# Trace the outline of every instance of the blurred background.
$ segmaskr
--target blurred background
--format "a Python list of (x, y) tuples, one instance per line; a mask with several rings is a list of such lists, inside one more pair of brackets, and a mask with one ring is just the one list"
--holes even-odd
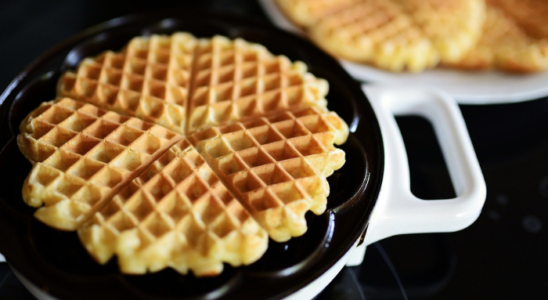
[[(547, 230), (543, 227), (548, 221), (548, 98), (513, 104), (476, 106), (460, 105), (484, 174), (488, 189), (487, 200), (480, 218), (469, 228), (457, 233), (412, 235), (395, 237), (379, 242), (369, 247), (363, 265), (355, 268), (345, 268), (317, 299), (540, 299), (548, 286), (548, 241)], [(269, 21), (255, 0), (147, 1), (122, 1), (2, 0), (0, 4), (0, 90), (6, 89), (11, 81), (31, 62), (59, 42), (89, 27), (114, 18), (133, 13), (173, 7), (201, 8), (222, 11), (265, 22)], [(434, 133), (428, 121), (417, 117), (404, 117), (397, 119), (408, 151), (413, 194), (424, 199), (449, 198), (455, 195)], [(33, 299), (5, 263), (0, 263), (0, 299)]]

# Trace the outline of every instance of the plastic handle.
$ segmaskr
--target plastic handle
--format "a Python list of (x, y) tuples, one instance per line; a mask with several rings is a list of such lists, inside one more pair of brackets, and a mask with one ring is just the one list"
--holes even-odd
[[(381, 191), (382, 197), (375, 208), (371, 217), (365, 244), (370, 244), (384, 238), (399, 234), (435, 232), (447, 232), (461, 230), (472, 224), (480, 214), (486, 197), (486, 185), (463, 119), (456, 102), (445, 92), (431, 88), (372, 86), (364, 85), (363, 87), (378, 117), (384, 142), (385, 158), (385, 171)], [(452, 199), (424, 201), (414, 196), (410, 190), (410, 178), (406, 152), (402, 137), (393, 115), (419, 115), (429, 120), (432, 124), (441, 147), (457, 197)]]
[[(399, 234), (458, 231), (470, 225), (476, 220), (480, 213), (486, 198), (486, 185), (463, 119), (456, 102), (445, 92), (432, 88), (424, 88), (378, 85), (364, 85), (363, 90), (367, 95), (376, 114), (380, 125), (384, 144), (385, 158), (385, 171), (379, 199), (372, 213), (362, 249), (357, 248), (348, 265), (356, 265), (361, 263), (366, 246), (382, 239)], [(406, 152), (402, 137), (394, 117), (401, 115), (416, 115), (424, 117), (432, 123), (441, 147), (457, 197), (452, 199), (422, 200), (411, 194), (409, 169)]]

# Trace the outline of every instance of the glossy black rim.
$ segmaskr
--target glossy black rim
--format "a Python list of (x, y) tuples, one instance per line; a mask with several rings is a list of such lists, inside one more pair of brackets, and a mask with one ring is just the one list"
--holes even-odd
[[(199, 299), (228, 298), (249, 299), (282, 298), (302, 288), (323, 274), (343, 256), (365, 230), (380, 189), (384, 164), (384, 155), (380, 130), (374, 113), (358, 83), (353, 80), (334, 59), (319, 50), (309, 42), (260, 22), (247, 20), (239, 16), (192, 10), (171, 10), (143, 13), (117, 18), (90, 28), (66, 40), (43, 55), (16, 77), (0, 97), (0, 171), (0, 250), (13, 267), (38, 287), (60, 299), (118, 299), (123, 298), (152, 299)], [(19, 151), (14, 138), (18, 133), (18, 125), (26, 114), (43, 102), (54, 98), (56, 81), (64, 70), (73, 69), (83, 57), (94, 56), (104, 50), (118, 50), (133, 36), (170, 32), (186, 30), (201, 38), (219, 34), (234, 38), (239, 37), (265, 45), (273, 54), (284, 54), (292, 60), (304, 61), (312, 73), (330, 82), (329, 108), (337, 113), (349, 124), (351, 132), (348, 142), (341, 147), (347, 154), (347, 164), (330, 177), (331, 193), (328, 200), (328, 210), (321, 216), (306, 214), (309, 228), (306, 234), (283, 244), (270, 241), (268, 252), (257, 262), (247, 267), (235, 268), (225, 265), (225, 270), (219, 277), (198, 279), (191, 275), (181, 275), (170, 269), (137, 277), (119, 274), (115, 259), (102, 267), (94, 262), (79, 243), (75, 233), (61, 232), (50, 228), (32, 218), (33, 209), (26, 206), (21, 197), (22, 184), (31, 167)]]

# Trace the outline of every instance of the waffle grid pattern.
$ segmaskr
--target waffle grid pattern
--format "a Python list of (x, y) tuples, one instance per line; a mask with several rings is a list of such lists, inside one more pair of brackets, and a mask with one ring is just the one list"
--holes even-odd
[[(77, 99), (63, 98), (42, 104), (21, 123), (18, 143), (22, 152), (34, 165), (23, 186), (23, 199), (31, 206), (38, 207), (34, 215), (49, 226), (65, 230), (77, 230), (81, 241), (92, 256), (100, 263), (105, 263), (116, 254), (122, 272), (140, 274), (170, 267), (185, 275), (190, 269), (198, 276), (213, 276), (222, 272), (224, 262), (236, 266), (257, 261), (266, 251), (269, 236), (279, 242), (304, 234), (307, 228), (304, 215), (309, 209), (318, 214), (325, 212), (329, 186), (325, 178), (345, 163), (344, 152), (332, 145), (345, 143), (349, 128), (335, 113), (326, 111), (328, 83), (309, 74), (302, 62), (292, 63), (286, 56), (274, 56), (262, 46), (237, 39), (233, 41), (218, 36), (211, 39), (196, 39), (188, 33), (176, 33), (171, 36), (136, 37), (119, 53), (108, 51), (95, 58), (84, 59), (76, 72), (66, 72), (58, 83), (59, 96), (71, 96)], [(220, 157), (209, 151), (210, 145), (214, 151), (229, 150)], [(188, 139), (171, 130), (192, 135)]]
[(349, 59), (364, 62), (370, 62), (380, 67), (396, 71), (401, 71), (406, 67), (412, 71), (416, 71), (431, 67), (437, 64), (440, 58), (432, 43), (414, 23), (411, 17), (406, 14), (401, 6), (390, 1), (378, 0), (361, 1), (361, 2), (344, 10), (324, 18), (311, 31), (312, 39), (329, 51)]
[(188, 96), (191, 67), (191, 61), (195, 39), (190, 34), (182, 33), (175, 33), (171, 37), (154, 35), (149, 38), (134, 38), (122, 53), (108, 51), (95, 58), (87, 58), (82, 61), (76, 73), (70, 72), (65, 73), (59, 82), (58, 91), (60, 95), (74, 98), (125, 114), (142, 118), (147, 121), (154, 122), (183, 134), (186, 120), (185, 102)]
[(361, 0), (351, 1), (323, 0), (319, 3), (308, 0), (289, 1), (285, 0), (275, 0), (289, 18), (306, 27), (312, 39), (323, 48), (333, 54), (353, 61), (369, 63), (388, 70), (399, 72), (405, 70), (415, 72), (434, 67), (440, 62), (457, 61), (476, 43), (480, 35), (484, 14), (484, 0), (450, 0), (446, 1), (434, 0)]
[(106, 262), (116, 251), (123, 273), (145, 273), (147, 269), (153, 272), (171, 266), (185, 275), (190, 267), (197, 276), (220, 274), (223, 268), (223, 260), (234, 266), (251, 263), (263, 255), (268, 243), (268, 235), (253, 219), (241, 205), (228, 191), (198, 153), (187, 141), (183, 140), (175, 145), (145, 171), (142, 175), (123, 190), (101, 211), (78, 232), (89, 252), (95, 255), (100, 262)]
[[(477, 45), (470, 50), (461, 60), (450, 66), (468, 69), (484, 69), (495, 68), (515, 72), (533, 72), (542, 71), (548, 69), (548, 35), (544, 38), (538, 38), (534, 37), (528, 32), (527, 28), (520, 25), (519, 19), (514, 19), (513, 15), (498, 6), (489, 2), (486, 9), (486, 17), (483, 27), (483, 34)], [(518, 10), (523, 3), (516, 6)]]
[(222, 125), (296, 107), (318, 106), (326, 109), (327, 82), (308, 73), (304, 64), (300, 62), (291, 63), (285, 56), (274, 56), (263, 46), (247, 42), (241, 39), (232, 40), (219, 36), (208, 39), (197, 39), (187, 33), (176, 33), (170, 36), (153, 35), (149, 38), (135, 37), (121, 53), (108, 51), (95, 58), (85, 58), (75, 73), (70, 71), (64, 74), (58, 83), (58, 94), (94, 104), (98, 106), (159, 124), (180, 133), (191, 132), (210, 126)]
[(484, 1), (470, 0), (448, 1), (432, 0), (407, 0), (401, 2), (414, 21), (420, 28), (432, 43), (438, 53), (439, 53), (441, 62), (452, 62), (457, 61), (465, 55), (467, 51), (475, 45), (481, 36), (481, 30), (485, 15), (485, 5)]
[(345, 141), (348, 130), (336, 115), (324, 115), (317, 109), (311, 108), (295, 112), (287, 112), (249, 122), (235, 124), (224, 127), (214, 127), (193, 135), (192, 138), (198, 150), (241, 202), (267, 231), (272, 239), (281, 242), (303, 234), (307, 228), (304, 215), (309, 209), (318, 215), (325, 211), (329, 187), (326, 178), (345, 163), (344, 151), (334, 148), (333, 143), (339, 144)]
[(190, 103), (189, 132), (211, 126), (222, 125), (281, 111), (293, 107), (300, 107), (318, 105), (325, 108), (326, 104), (324, 98), (327, 93), (327, 83), (323, 80), (318, 79), (306, 72), (306, 65), (300, 62), (292, 63), (284, 56), (273, 56), (263, 46), (250, 44), (240, 39), (232, 41), (220, 36), (216, 36), (210, 40), (203, 40), (198, 45), (195, 59), (192, 95)]
[(329, 13), (339, 11), (352, 4), (361, 1), (359, 0), (340, 0), (336, 1), (330, 0), (278, 0), (277, 4), (289, 18), (295, 22), (295, 23), (306, 27), (314, 24), (318, 20), (328, 15)]
[(73, 230), (93, 212), (103, 205), (106, 200), (130, 180), (135, 173), (147, 166), (180, 137), (176, 134), (160, 126), (144, 122), (135, 118), (126, 117), (100, 109), (94, 106), (66, 98), (59, 101), (45, 103), (22, 123), (21, 134), (17, 139), (21, 149), (29, 149), (23, 153), (32, 161), (37, 162), (27, 179), (23, 195), (27, 204), (36, 207), (45, 205), (37, 210), (36, 216), (48, 225), (67, 230)]

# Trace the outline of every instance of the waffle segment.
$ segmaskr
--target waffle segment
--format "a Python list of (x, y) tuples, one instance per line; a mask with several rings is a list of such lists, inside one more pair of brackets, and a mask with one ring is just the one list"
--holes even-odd
[(312, 25), (321, 19), (335, 12), (339, 11), (352, 4), (361, 1), (359, 0), (278, 0), (277, 4), (282, 11), (297, 25), (306, 27)]
[(78, 230), (78, 235), (90, 254), (101, 263), (105, 263), (116, 253), (121, 270), (125, 273), (142, 274), (148, 270), (154, 272), (169, 266), (186, 275), (189, 269), (197, 276), (212, 276), (221, 273), (224, 262), (237, 266), (254, 262), (264, 254), (268, 244), (268, 235), (228, 191), (198, 153), (187, 141), (183, 140), (175, 145), (139, 177), (113, 198), (107, 207), (96, 213), (92, 219)]
[(536, 38), (532, 35), (528, 33), (527, 28), (521, 27), (518, 20), (514, 19), (512, 15), (498, 6), (489, 2), (487, 6), (486, 19), (483, 28), (483, 34), (477, 45), (472, 49), (459, 61), (452, 64), (446, 64), (452, 67), (467, 69), (490, 69), (495, 68), (515, 72), (536, 72), (548, 69), (548, 36), (545, 38)]
[(435, 49), (439, 54), (441, 63), (458, 61), (470, 49), (476, 44), (481, 35), (481, 30), (485, 17), (485, 4), (483, 0), (410, 0), (401, 1), (402, 5), (411, 16), (414, 22), (431, 42)]
[(57, 101), (44, 103), (21, 123), (20, 134), (18, 138), (19, 147), (27, 158), (35, 163), (23, 186), (23, 198), (28, 205), (40, 208), (34, 213), (37, 218), (50, 226), (65, 230), (74, 230), (93, 213), (104, 206), (109, 199), (181, 137), (175, 133), (160, 126), (144, 122), (138, 119), (123, 116), (103, 110), (91, 105), (65, 98)]
[(94, 58), (86, 58), (80, 64), (76, 72), (66, 72), (59, 81), (58, 88), (58, 95), (69, 97), (93, 104), (103, 108), (159, 124), (180, 133), (184, 133), (186, 118), (186, 103), (189, 92), (189, 83), (192, 61), (192, 55), (196, 39), (188, 33), (176, 33), (169, 37), (167, 36), (154, 35), (149, 38), (143, 37), (135, 37), (122, 52), (118, 53), (107, 51)]
[(335, 113), (324, 113), (315, 107), (303, 110), (282, 113), (248, 122), (242, 122), (223, 127), (214, 127), (195, 134), (191, 137), (199, 152), (235, 196), (275, 241), (282, 242), (305, 233), (307, 226), (303, 215), (310, 210), (319, 215), (325, 211), (329, 187), (326, 178), (345, 163), (344, 151), (335, 148), (334, 144), (341, 144), (345, 142), (348, 134), (348, 127)]
[(233, 41), (221, 36), (216, 36), (211, 39), (204, 39), (198, 43), (194, 60), (194, 71), (192, 83), (192, 94), (189, 105), (190, 112), (188, 123), (188, 132), (192, 132), (212, 126), (223, 125), (263, 116), (272, 113), (294, 108), (316, 106), (326, 109), (326, 102), (325, 97), (328, 90), (328, 85), (326, 81), (315, 77), (306, 71), (306, 65), (301, 62), (292, 63), (286, 56), (275, 56), (270, 53), (261, 45), (249, 43), (241, 39), (237, 39)]

